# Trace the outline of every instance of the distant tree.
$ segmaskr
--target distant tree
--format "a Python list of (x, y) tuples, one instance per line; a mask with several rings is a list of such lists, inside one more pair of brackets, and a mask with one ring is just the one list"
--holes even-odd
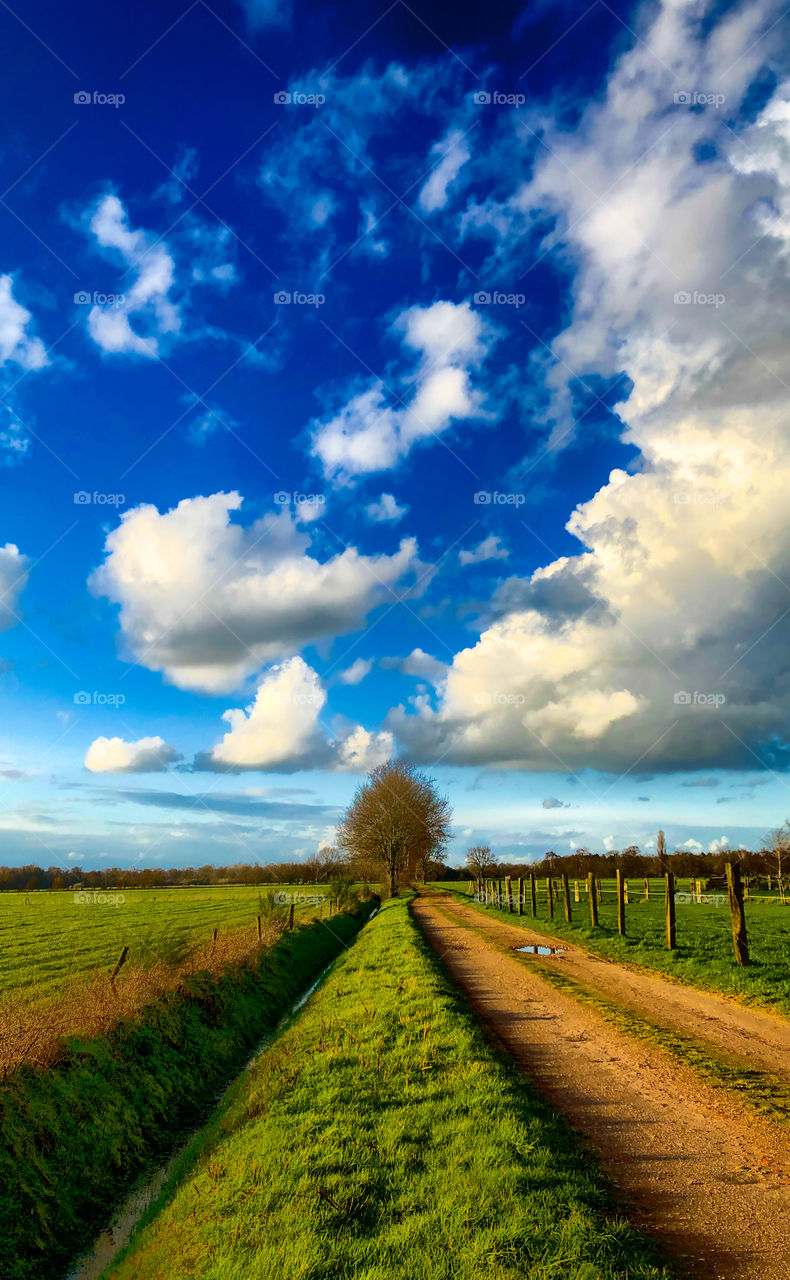
[(338, 829), (337, 847), (348, 852), (352, 869), (367, 872), (372, 866), (394, 895), (403, 881), (414, 874), (418, 866), (425, 870), (428, 861), (441, 853), (449, 841), (451, 812), (448, 800), (439, 795), (435, 782), (404, 761), (389, 761), (370, 772), (367, 779), (359, 788)]
[(468, 850), (466, 856), (466, 865), (472, 878), (476, 881), (487, 877), (495, 865), (490, 846), (486, 845), (475, 845)]
[(790, 857), (790, 818), (779, 827), (771, 831), (766, 838), (765, 843), (776, 865), (776, 874), (781, 882), (783, 875), (783, 868)]
[(657, 840), (657, 857), (663, 874), (668, 869), (666, 865), (666, 845), (664, 831), (659, 829)]

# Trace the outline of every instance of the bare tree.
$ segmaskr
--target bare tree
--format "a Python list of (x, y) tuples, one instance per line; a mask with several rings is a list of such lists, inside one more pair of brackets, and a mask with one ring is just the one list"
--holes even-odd
[(776, 861), (778, 883), (781, 888), (783, 881), (783, 866), (786, 860), (790, 855), (790, 818), (779, 827), (771, 831), (766, 838), (765, 843), (766, 847), (773, 855)]
[(390, 894), (396, 894), (401, 882), (414, 874), (418, 865), (426, 875), (428, 865), (446, 846), (450, 837), (451, 810), (447, 799), (439, 795), (435, 782), (403, 761), (389, 761), (372, 771), (358, 790), (338, 829), (337, 845), (349, 853), (352, 867), (375, 867), (382, 879), (389, 883)]
[(489, 845), (477, 845), (470, 848), (466, 855), (466, 864), (472, 878), (476, 881), (486, 878), (495, 865)]
[(657, 856), (662, 874), (668, 869), (666, 865), (666, 845), (664, 831), (659, 829), (657, 840)]

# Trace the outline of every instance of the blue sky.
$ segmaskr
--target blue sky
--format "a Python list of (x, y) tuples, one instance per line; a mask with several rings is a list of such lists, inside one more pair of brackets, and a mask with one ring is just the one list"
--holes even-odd
[(36, 2), (0, 13), (5, 48), (0, 285), (0, 834), (2, 862), (163, 865), (306, 856), (331, 839), (337, 817), (368, 768), (400, 751), (433, 773), (455, 805), (454, 858), (480, 839), (517, 859), (574, 848), (650, 847), (658, 826), (689, 849), (755, 844), (788, 813), (790, 399), (790, 92), (786, 17), (777, 3), (545, 4), (501, 6), (318, 5), (261, 0), (62, 9)]

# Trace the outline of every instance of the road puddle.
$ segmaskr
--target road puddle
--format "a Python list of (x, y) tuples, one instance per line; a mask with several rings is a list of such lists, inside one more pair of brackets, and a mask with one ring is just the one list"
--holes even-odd
[(532, 944), (512, 948), (518, 953), (544, 956), (560, 955), (565, 953), (565, 948), (556, 948)]

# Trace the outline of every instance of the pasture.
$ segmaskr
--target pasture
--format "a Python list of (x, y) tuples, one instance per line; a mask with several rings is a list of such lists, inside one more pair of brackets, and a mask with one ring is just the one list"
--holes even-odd
[[(123, 947), (129, 947), (129, 962), (142, 969), (157, 961), (179, 960), (192, 948), (210, 942), (215, 928), (224, 933), (256, 932), (260, 891), (258, 887), (230, 885), (139, 890), (34, 891), (0, 893), (0, 1001), (11, 992), (48, 998), (76, 978), (112, 969)], [(276, 892), (295, 895), (295, 923), (304, 923), (321, 913), (328, 914), (328, 885), (277, 885)], [(325, 904), (298, 901), (303, 897), (327, 897)]]
[[(537, 881), (537, 916), (532, 918), (528, 877), (524, 881), (523, 915), (474, 904), (481, 911), (491, 912), (548, 936), (566, 939), (615, 961), (653, 969), (671, 978), (790, 1014), (790, 973), (787, 962), (790, 951), (790, 902), (783, 904), (776, 892), (752, 891), (745, 907), (752, 964), (744, 968), (734, 963), (730, 910), (726, 891), (712, 890), (702, 903), (692, 902), (688, 878), (676, 880), (676, 950), (666, 948), (664, 880), (650, 879), (650, 901), (643, 900), (643, 879), (629, 880), (629, 900), (626, 910), (626, 936), (618, 936), (616, 882), (612, 879), (601, 881), (602, 896), (598, 906), (599, 925), (592, 928), (585, 882), (579, 881), (579, 902), (575, 901), (574, 881), (570, 880), (572, 923), (566, 923), (561, 889), (553, 904), (553, 919), (549, 917), (545, 878)], [(436, 882), (434, 887), (450, 891), (462, 901), (471, 902), (467, 882)]]

